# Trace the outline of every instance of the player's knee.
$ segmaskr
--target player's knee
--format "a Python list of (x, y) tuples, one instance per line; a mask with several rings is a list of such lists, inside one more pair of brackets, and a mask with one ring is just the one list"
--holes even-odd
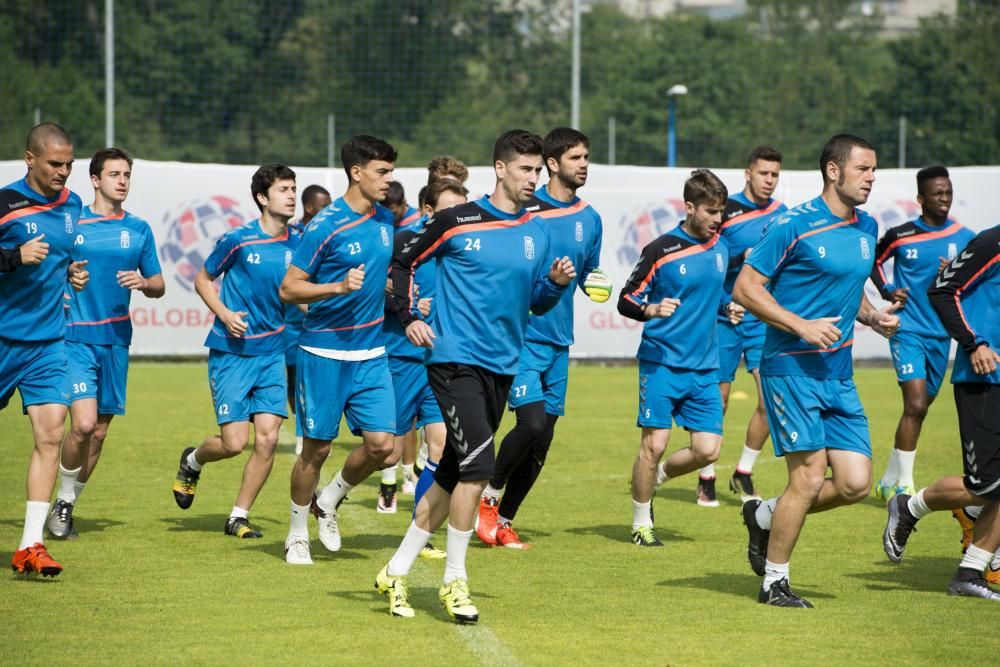
[(542, 411), (533, 411), (518, 415), (517, 427), (527, 435), (532, 438), (536, 438), (542, 435), (546, 429), (547, 423), (546, 414)]
[[(381, 460), (386, 461), (389, 457), (394, 455), (394, 438), (392, 434), (386, 433), (374, 434), (365, 438), (364, 446), (369, 455)], [(399, 457), (397, 455), (397, 462)]]
[(33, 433), (36, 449), (43, 453), (55, 452), (57, 456), (64, 436), (64, 427), (60, 425), (59, 427), (35, 429)]
[(98, 423), (95, 428), (91, 438), (91, 449), (100, 449), (107, 437), (109, 428), (108, 423)]
[(302, 451), (300, 458), (303, 464), (310, 467), (321, 468), (328, 457), (331, 450), (331, 443), (314, 440), (307, 438), (304, 442)]
[(910, 398), (905, 401), (904, 406), (904, 414), (908, 417), (914, 418), (922, 420), (926, 417), (929, 407), (929, 400), (925, 397), (918, 398)]
[(221, 441), (223, 450), (226, 455), (231, 457), (236, 456), (243, 452), (247, 444), (246, 439), (239, 437), (233, 438), (227, 437), (223, 437)]
[(72, 422), (71, 428), (74, 438), (82, 441), (89, 440), (95, 435), (97, 427), (97, 419), (88, 417), (78, 419)]
[(852, 479), (844, 480), (836, 485), (838, 493), (845, 502), (851, 503), (855, 503), (860, 501), (867, 497), (870, 488), (870, 484), (867, 479), (853, 478)]
[(699, 441), (693, 441), (691, 447), (692, 454), (699, 466), (707, 465), (717, 461), (721, 453), (721, 438), (712, 438)]

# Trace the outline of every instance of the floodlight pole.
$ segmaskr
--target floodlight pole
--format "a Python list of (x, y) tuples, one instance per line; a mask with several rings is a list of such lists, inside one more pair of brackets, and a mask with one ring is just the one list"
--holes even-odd
[(688, 90), (686, 86), (682, 84), (675, 84), (667, 91), (668, 99), (668, 154), (667, 167), (676, 167), (676, 97), (688, 94)]
[(334, 168), (335, 152), (335, 114), (329, 113), (327, 117), (327, 168)]
[(579, 129), (580, 125), (580, 76), (581, 18), (581, 0), (573, 0), (572, 5), (572, 58), (571, 81), (571, 119), (570, 124), (572, 128)]
[(114, 146), (115, 122), (114, 91), (115, 87), (114, 56), (114, 0), (105, 0), (105, 121), (106, 147)]

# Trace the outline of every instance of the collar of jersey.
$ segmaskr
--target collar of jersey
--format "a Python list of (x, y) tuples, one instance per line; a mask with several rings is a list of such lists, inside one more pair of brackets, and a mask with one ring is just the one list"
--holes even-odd
[(485, 195), (474, 203), (479, 206), (496, 217), (506, 220), (516, 220), (522, 216), (525, 212), (523, 208), (513, 214), (507, 213), (498, 209), (489, 202), (489, 197)]
[(757, 210), (766, 208), (774, 202), (774, 198), (769, 198), (767, 202), (764, 206), (759, 206), (748, 198), (742, 190), (731, 196), (731, 198), (744, 205), (752, 207)]
[[(52, 203), (57, 201), (61, 195), (61, 192), (52, 197), (48, 197), (35, 190), (28, 184), (26, 176), (19, 181), (15, 185), (21, 187), (24, 195), (31, 197), (35, 197), (39, 200), (46, 203)], [(68, 188), (68, 185), (63, 187)]]
[(559, 208), (568, 208), (577, 204), (581, 200), (577, 195), (569, 202), (564, 202), (556, 199), (548, 192), (547, 185), (539, 188), (536, 192), (536, 196), (543, 201)]
[(857, 223), (862, 217), (858, 214), (864, 211), (855, 206), (854, 210), (854, 214), (852, 218), (841, 218), (833, 214), (823, 199), (824, 198), (820, 195), (810, 202), (819, 208), (831, 221), (842, 222), (846, 222), (852, 224)]
[(914, 221), (915, 226), (929, 232), (940, 231), (949, 228), (957, 223), (952, 218), (947, 218), (944, 224), (940, 226), (933, 226), (928, 224), (924, 221), (922, 216), (918, 216)]

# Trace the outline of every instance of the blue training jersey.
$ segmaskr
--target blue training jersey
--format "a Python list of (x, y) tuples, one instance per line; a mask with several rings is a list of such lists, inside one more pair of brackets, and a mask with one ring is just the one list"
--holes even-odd
[(120, 286), (116, 275), (121, 271), (139, 271), (144, 278), (160, 275), (161, 271), (151, 228), (146, 221), (126, 211), (117, 216), (103, 216), (94, 212), (89, 206), (84, 206), (80, 217), (73, 254), (75, 260), (87, 260), (90, 279), (86, 288), (81, 292), (69, 289), (70, 316), (67, 325), (66, 340), (99, 345), (130, 345), (133, 331), (129, 308), (133, 290)]
[(416, 223), (423, 219), (423, 215), (420, 210), (414, 207), (409, 206), (403, 216), (399, 221), (394, 223), (397, 230), (407, 227)]
[(995, 351), (1000, 350), (1000, 317), (997, 312), (1000, 301), (1000, 224), (979, 233), (967, 245), (940, 273), (929, 289), (929, 299), (949, 335), (957, 341), (959, 347), (952, 371), (952, 383), (977, 383), (1000, 384), (1000, 367), (985, 376), (974, 372), (968, 356), (984, 343)]
[(364, 264), (365, 278), (361, 289), (346, 295), (334, 296), (310, 304), (299, 342), (301, 346), (343, 351), (369, 350), (384, 346), (383, 323), (387, 271), (392, 253), (393, 217), (391, 211), (377, 203), (365, 215), (354, 212), (341, 196), (320, 211), (307, 227), (292, 264), (307, 273), (310, 281), (318, 284), (333, 283), (344, 280), (349, 270)]
[[(729, 197), (724, 210), (720, 234), (725, 241), (731, 255), (724, 286), (727, 296), (732, 294), (734, 284), (743, 265), (745, 253), (759, 241), (766, 226), (777, 215), (788, 209), (784, 204), (772, 198), (763, 206), (759, 206), (748, 198), (742, 191)], [(745, 336), (764, 335), (765, 324), (748, 311), (738, 327)], [(727, 317), (720, 315), (719, 321), (731, 326)]]
[[(386, 315), (384, 326), (387, 353), (392, 357), (403, 358), (417, 361), (424, 360), (425, 349), (415, 345), (410, 342), (393, 310), (393, 301), (391, 295), (386, 296)], [(431, 260), (420, 264), (414, 272), (414, 281), (419, 299), (434, 298), (435, 292), (437, 261)], [(415, 222), (396, 230), (393, 250), (398, 251), (422, 229), (427, 220), (424, 216)], [(433, 329), (434, 302), (431, 301), (431, 315), (427, 318)]]
[[(953, 260), (976, 234), (952, 220), (937, 228), (919, 218), (889, 229), (876, 245), (875, 264), (871, 274), (872, 280), (884, 299), (889, 300), (891, 292), (898, 288), (908, 288), (908, 300), (903, 309), (897, 312), (901, 322), (900, 332), (947, 339), (948, 335), (931, 305), (927, 293), (939, 271), (941, 259)], [(887, 273), (885, 264), (892, 260), (892, 278)]]
[(24, 178), (0, 189), (0, 247), (10, 249), (24, 244), (43, 233), (50, 249), (47, 256), (39, 265), (19, 266), (13, 271), (0, 274), (0, 339), (19, 342), (56, 340), (65, 337), (66, 317), (64, 310), (64, 293), (68, 289), (67, 276), (82, 205), (81, 198), (66, 187), (55, 197), (46, 197), (32, 189)]
[(806, 376), (822, 379), (849, 379), (853, 374), (851, 353), (854, 337), (854, 325), (863, 295), (863, 288), (873, 266), (877, 223), (870, 215), (858, 209), (850, 220), (835, 217), (820, 196), (778, 216), (766, 230), (762, 239), (754, 246), (746, 263), (769, 278), (768, 288), (780, 306), (807, 320), (829, 317), (841, 317), (835, 324), (842, 333), (840, 339), (826, 349), (815, 348), (797, 336), (774, 327), (767, 327), (760, 370), (762, 375), (779, 376)]
[[(716, 316), (730, 300), (723, 289), (730, 254), (724, 240), (717, 234), (704, 241), (693, 238), (678, 226), (650, 243), (644, 248), (637, 264), (619, 296), (618, 309), (622, 315), (645, 323), (637, 355), (639, 360), (684, 370), (713, 370), (719, 367)], [(643, 312), (644, 305), (661, 302), (665, 298), (680, 299), (680, 304), (671, 316), (648, 318)]]
[(235, 312), (246, 312), (247, 331), (240, 337), (232, 337), (221, 322), (215, 320), (204, 344), (211, 349), (249, 356), (262, 356), (282, 351), (285, 310), (277, 292), (290, 263), (299, 237), (286, 231), (278, 236), (271, 236), (261, 227), (260, 220), (255, 219), (222, 235), (203, 266), (213, 280), (223, 274), (220, 298), (227, 308)]
[[(286, 341), (297, 341), (301, 333), (305, 317), (305, 311), (297, 304), (285, 304), (285, 327), (284, 337)], [(289, 233), (294, 236), (299, 237), (304, 233), (305, 226), (297, 221), (290, 221), (288, 224)], [(295, 240), (296, 248), (300, 240), (300, 237)]]
[[(550, 243), (550, 253), (554, 258), (568, 256), (576, 269), (578, 287), (582, 292), (588, 273), (599, 267), (602, 238), (602, 222), (600, 216), (589, 204), (577, 197), (570, 202), (562, 202), (552, 197), (544, 186), (536, 192), (536, 201), (529, 204), (526, 208), (533, 213), (545, 229)], [(525, 340), (560, 346), (573, 345), (574, 301), (574, 290), (567, 288), (554, 308), (543, 315), (534, 316), (529, 319)]]
[(425, 358), (427, 364), (456, 363), (480, 367), (497, 374), (512, 375), (516, 373), (530, 313), (542, 314), (555, 306), (565, 289), (548, 279), (548, 272), (554, 258), (544, 226), (526, 210), (511, 214), (499, 210), (484, 198), (447, 209), (438, 213), (394, 255), (392, 266), (393, 303), (404, 330), (415, 318), (411, 288), (414, 278), (413, 269), (428, 261), (437, 261), (437, 277), (431, 325), (437, 337)]

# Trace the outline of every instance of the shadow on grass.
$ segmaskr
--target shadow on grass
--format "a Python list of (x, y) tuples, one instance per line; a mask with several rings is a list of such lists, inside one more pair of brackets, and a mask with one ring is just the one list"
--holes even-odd
[(901, 563), (893, 563), (883, 560), (874, 562), (875, 571), (852, 573), (846, 573), (846, 576), (869, 582), (864, 586), (870, 590), (884, 591), (931, 592), (944, 593), (947, 589), (948, 583), (958, 567), (960, 559), (956, 557), (905, 557)]
[[(565, 531), (570, 534), (581, 536), (599, 536), (614, 542), (631, 544), (631, 535), (630, 526), (626, 524), (606, 524), (601, 525), (570, 528)], [(655, 530), (658, 537), (667, 545), (671, 542), (693, 542), (693, 539), (675, 531), (657, 526)]]
[[(690, 588), (729, 594), (743, 598), (748, 598), (755, 601), (760, 587), (761, 578), (751, 575), (736, 574), (729, 572), (714, 572), (695, 577), (663, 580), (657, 583), (656, 586), (683, 588)], [(836, 599), (835, 595), (796, 585), (793, 592), (807, 599)]]
[(158, 521), (169, 526), (166, 530), (170, 532), (186, 532), (197, 531), (223, 534), (228, 518), (226, 514), (185, 514), (180, 516), (160, 517)]
[(36, 573), (21, 573), (13, 572), (7, 579), (16, 584), (31, 585), (54, 584), (59, 583), (60, 579), (58, 576), (54, 577), (44, 577)]
[(99, 533), (109, 528), (115, 528), (128, 525), (124, 522), (103, 518), (90, 519), (86, 518), (81, 518), (74, 516), (73, 523), (78, 533), (85, 534)]

